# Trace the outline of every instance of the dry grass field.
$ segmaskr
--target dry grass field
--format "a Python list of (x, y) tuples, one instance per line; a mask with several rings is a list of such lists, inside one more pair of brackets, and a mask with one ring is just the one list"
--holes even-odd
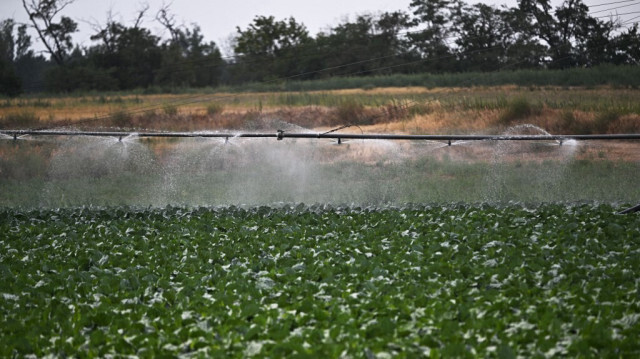
[(301, 92), (190, 94), (172, 95), (130, 95), (124, 94), (24, 98), (0, 100), (0, 128), (7, 129), (71, 127), (81, 129), (105, 129), (187, 131), (218, 130), (275, 130), (274, 126), (283, 122), (313, 130), (325, 130), (348, 124), (360, 126), (362, 131), (373, 132), (420, 134), (457, 133), (498, 133), (514, 125), (528, 123), (555, 134), (640, 133), (640, 90), (607, 88), (591, 88), (529, 87), (502, 86), (497, 87), (447, 88), (429, 89), (422, 87), (361, 89)]

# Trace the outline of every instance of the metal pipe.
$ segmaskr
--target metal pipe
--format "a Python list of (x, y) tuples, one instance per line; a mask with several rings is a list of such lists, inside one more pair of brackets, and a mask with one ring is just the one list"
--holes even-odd
[(633, 213), (640, 212), (640, 204), (639, 204), (635, 206), (624, 210), (617, 213), (620, 214), (628, 214)]
[(188, 138), (271, 138), (282, 139), (286, 138), (329, 139), (366, 139), (389, 140), (411, 140), (450, 141), (553, 141), (565, 142), (569, 140), (640, 140), (640, 134), (609, 134), (587, 135), (415, 135), (393, 134), (360, 134), (338, 133), (291, 133), (280, 131), (273, 133), (235, 133), (201, 132), (127, 132), (105, 131), (63, 131), (41, 130), (0, 130), (0, 134), (4, 134), (15, 137), (24, 135), (39, 136), (79, 136), (112, 137), (124, 138), (129, 136), (133, 137)]

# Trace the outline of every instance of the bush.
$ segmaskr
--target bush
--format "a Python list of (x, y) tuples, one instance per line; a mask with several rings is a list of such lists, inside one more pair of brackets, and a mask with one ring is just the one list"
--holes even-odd
[(393, 120), (403, 119), (407, 117), (410, 113), (409, 108), (411, 107), (415, 107), (418, 105), (410, 102), (397, 100), (392, 98), (392, 101), (384, 107), (384, 111), (388, 118), (388, 119)]
[(529, 117), (540, 113), (540, 108), (537, 106), (531, 104), (526, 98), (522, 97), (518, 97), (508, 102), (507, 107), (502, 113), (499, 118), (499, 122), (504, 125), (509, 125), (515, 122)]
[(175, 116), (178, 114), (178, 110), (177, 106), (173, 105), (166, 105), (163, 110), (166, 115), (171, 116)]
[(349, 99), (339, 103), (335, 109), (334, 115), (335, 115), (336, 124), (367, 124), (369, 121), (365, 117), (365, 108), (362, 104), (355, 101)]
[(220, 114), (224, 111), (224, 105), (223, 105), (219, 103), (212, 103), (207, 106), (207, 114), (211, 116), (214, 116)]
[(608, 132), (610, 126), (617, 121), (618, 121), (621, 115), (618, 111), (614, 110), (607, 110), (596, 115), (593, 124), (593, 133), (600, 134), (604, 134)]

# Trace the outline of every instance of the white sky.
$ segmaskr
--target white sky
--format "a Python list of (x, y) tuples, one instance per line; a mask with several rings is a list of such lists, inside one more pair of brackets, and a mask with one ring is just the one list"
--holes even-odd
[[(410, 0), (324, 0), (320, 1), (298, 0), (172, 0), (164, 0), (164, 3), (171, 3), (171, 9), (179, 23), (190, 26), (193, 22), (201, 27), (206, 41), (214, 41), (228, 56), (227, 41), (236, 31), (236, 25), (243, 29), (258, 15), (273, 15), (279, 20), (291, 16), (306, 25), (312, 36), (339, 23), (346, 17), (354, 18), (358, 14), (400, 10), (408, 12)], [(76, 0), (63, 11), (63, 15), (71, 17), (78, 22), (80, 31), (73, 36), (74, 42), (86, 46), (92, 45), (89, 36), (93, 33), (90, 24), (95, 23), (105, 24), (109, 9), (114, 14), (114, 18), (126, 24), (131, 25), (141, 4), (148, 3), (150, 7), (143, 25), (157, 34), (162, 34), (162, 28), (154, 20), (155, 15), (163, 4), (163, 0)], [(28, 22), (21, 0), (0, 0), (0, 19), (13, 18), (19, 22)], [(640, 11), (640, 0), (633, 0), (628, 3), (615, 4), (591, 8), (591, 12), (629, 5), (609, 12), (618, 14)], [(483, 2), (491, 4), (515, 6), (518, 0), (468, 0), (467, 3)], [(586, 4), (590, 6), (624, 0), (585, 0)], [(640, 15), (638, 13), (621, 16), (622, 20), (629, 20)], [(36, 42), (38, 37), (34, 33), (31, 38)], [(601, 12), (593, 15), (606, 15), (608, 12)], [(38, 49), (43, 48), (36, 43), (34, 47)], [(562, 0), (554, 0), (558, 5)], [(639, 17), (633, 21), (640, 21)]]

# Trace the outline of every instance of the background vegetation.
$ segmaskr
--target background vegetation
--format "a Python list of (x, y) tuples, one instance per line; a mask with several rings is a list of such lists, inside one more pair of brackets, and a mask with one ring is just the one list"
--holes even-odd
[[(0, 93), (11, 97), (23, 92), (49, 91), (54, 92), (125, 90), (142, 88), (162, 93), (180, 88), (260, 83), (267, 88), (282, 86), (284, 80), (322, 79), (315, 87), (378, 86), (384, 82), (400, 85), (440, 86), (450, 84), (493, 84), (506, 82), (547, 85), (551, 82), (561, 85), (593, 84), (594, 78), (580, 80), (580, 73), (555, 73), (540, 76), (539, 72), (523, 71), (514, 76), (485, 74), (470, 76), (454, 74), (472, 72), (477, 73), (524, 69), (562, 69), (597, 66), (602, 64), (637, 65), (640, 58), (640, 38), (637, 23), (624, 24), (614, 18), (597, 16), (580, 0), (568, 0), (554, 10), (548, 0), (520, 0), (515, 8), (497, 7), (481, 4), (470, 5), (460, 0), (412, 0), (409, 9), (373, 15), (360, 15), (313, 36), (294, 18), (278, 20), (270, 16), (257, 16), (247, 28), (238, 28), (232, 44), (233, 56), (223, 57), (216, 43), (206, 41), (197, 24), (187, 27), (178, 25), (169, 7), (165, 6), (155, 16), (155, 22), (163, 27), (170, 36), (163, 38), (144, 27), (142, 20), (148, 16), (148, 7), (142, 8), (133, 24), (123, 24), (109, 17), (103, 26), (95, 26), (92, 45), (84, 48), (74, 44), (71, 36), (78, 30), (75, 21), (63, 15), (64, 9), (72, 0), (22, 0), (47, 51), (47, 57), (33, 53), (26, 25), (5, 18), (0, 25)], [(612, 82), (624, 84), (639, 76), (629, 75), (598, 79), (597, 84)], [(305, 82), (295, 81), (297, 89), (304, 87)], [(360, 80), (373, 75), (379, 76), (370, 80)], [(415, 75), (425, 73), (442, 75), (437, 76)], [(401, 77), (387, 76), (393, 74), (407, 74)], [(616, 73), (631, 71), (626, 67)], [(334, 78), (347, 76), (349, 80)]]

